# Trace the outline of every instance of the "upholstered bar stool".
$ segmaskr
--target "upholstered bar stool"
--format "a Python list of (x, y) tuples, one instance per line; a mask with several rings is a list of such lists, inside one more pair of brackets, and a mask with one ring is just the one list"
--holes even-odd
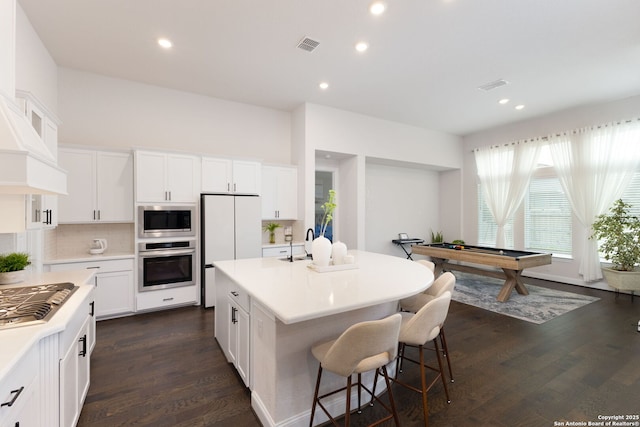
[[(396, 425), (400, 425), (390, 385), (390, 378), (386, 366), (397, 357), (399, 333), (402, 316), (397, 313), (380, 320), (361, 322), (351, 326), (336, 339), (331, 341), (315, 345), (312, 349), (313, 356), (320, 362), (315, 389), (310, 421), (309, 425), (313, 426), (316, 404), (322, 409), (334, 425), (339, 425), (321, 401), (326, 398), (342, 391), (346, 390), (345, 426), (349, 426), (351, 411), (351, 391), (352, 385), (358, 386), (358, 412), (361, 407), (361, 390), (363, 389), (371, 395), (371, 401), (376, 400), (390, 413), (386, 416), (369, 426), (377, 425), (393, 418)], [(389, 406), (379, 398), (362, 383), (362, 373), (375, 370), (376, 381), (379, 373), (384, 376), (389, 396)], [(319, 390), (324, 369), (346, 378), (347, 382), (346, 386), (319, 396)], [(357, 374), (357, 380), (356, 384), (352, 384), (352, 374)]]
[(428, 268), (433, 272), (435, 272), (435, 265), (433, 262), (426, 260), (416, 260), (416, 262), (421, 264)]
[[(450, 272), (444, 272), (437, 278), (429, 288), (422, 293), (406, 298), (400, 301), (401, 310), (415, 313), (421, 309), (425, 304), (446, 292), (453, 293), (456, 282), (455, 276)], [(454, 382), (449, 354), (443, 325), (441, 325), (439, 335), (441, 343), (441, 351), (447, 363), (450, 381)], [(400, 363), (400, 370), (402, 367)]]
[[(438, 338), (442, 326), (446, 319), (452, 295), (447, 290), (443, 294), (428, 302), (416, 313), (401, 312), (402, 320), (399, 339), (400, 344), (399, 353), (399, 362), (407, 361), (419, 364), (420, 368), (421, 385), (420, 389), (399, 380), (397, 370), (394, 382), (422, 394), (423, 413), (425, 426), (428, 426), (428, 416), (427, 393), (436, 382), (441, 378), (448, 404), (450, 401), (449, 394), (444, 376), (443, 365), (438, 343)], [(438, 368), (432, 367), (425, 364), (424, 355), (424, 346), (431, 341), (435, 344)], [(405, 351), (407, 346), (417, 347), (419, 352), (419, 360), (414, 360), (408, 357)], [(438, 372), (435, 378), (427, 385), (426, 373), (427, 369)]]

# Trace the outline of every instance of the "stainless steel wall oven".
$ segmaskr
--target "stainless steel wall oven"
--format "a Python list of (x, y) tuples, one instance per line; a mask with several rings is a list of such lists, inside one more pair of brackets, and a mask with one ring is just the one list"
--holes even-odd
[(138, 247), (139, 251), (138, 268), (138, 288), (139, 292), (194, 285), (196, 280), (196, 255), (195, 240), (184, 240), (182, 241), (152, 241), (139, 243)]
[(196, 224), (195, 205), (173, 205), (171, 206), (138, 206), (138, 237), (143, 238), (185, 237), (196, 237), (195, 222)]

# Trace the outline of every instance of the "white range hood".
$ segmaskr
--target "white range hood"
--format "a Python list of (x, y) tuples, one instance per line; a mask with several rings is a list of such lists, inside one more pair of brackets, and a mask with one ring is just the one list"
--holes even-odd
[(66, 172), (57, 166), (54, 154), (50, 152), (41, 138), (18, 106), (11, 100), (6, 98), (0, 94), (0, 194), (67, 194)]

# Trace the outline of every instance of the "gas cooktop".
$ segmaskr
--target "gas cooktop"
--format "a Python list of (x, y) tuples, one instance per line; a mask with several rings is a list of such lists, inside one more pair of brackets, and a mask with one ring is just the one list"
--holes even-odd
[(67, 282), (31, 286), (6, 288), (0, 287), (0, 329), (22, 326), (26, 326), (45, 323), (51, 318), (77, 288), (74, 284)]

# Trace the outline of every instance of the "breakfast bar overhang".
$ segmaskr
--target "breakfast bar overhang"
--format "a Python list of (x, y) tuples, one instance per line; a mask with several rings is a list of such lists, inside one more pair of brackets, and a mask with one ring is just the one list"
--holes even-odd
[[(348, 251), (355, 259), (354, 268), (320, 273), (309, 268), (310, 260), (286, 261), (273, 258), (260, 258), (214, 262), (216, 289), (215, 328), (214, 333), (228, 360), (234, 364), (239, 374), (251, 391), (252, 407), (264, 426), (308, 426), (317, 364), (309, 350), (314, 343), (335, 337), (351, 325), (361, 321), (379, 319), (397, 311), (399, 300), (423, 291), (433, 283), (433, 275), (428, 268), (406, 259), (362, 251)], [(322, 385), (328, 389), (342, 383), (343, 378), (327, 376), (327, 382)], [(337, 395), (333, 408), (336, 413), (344, 412), (342, 400)], [(317, 413), (316, 423), (324, 421)]]

